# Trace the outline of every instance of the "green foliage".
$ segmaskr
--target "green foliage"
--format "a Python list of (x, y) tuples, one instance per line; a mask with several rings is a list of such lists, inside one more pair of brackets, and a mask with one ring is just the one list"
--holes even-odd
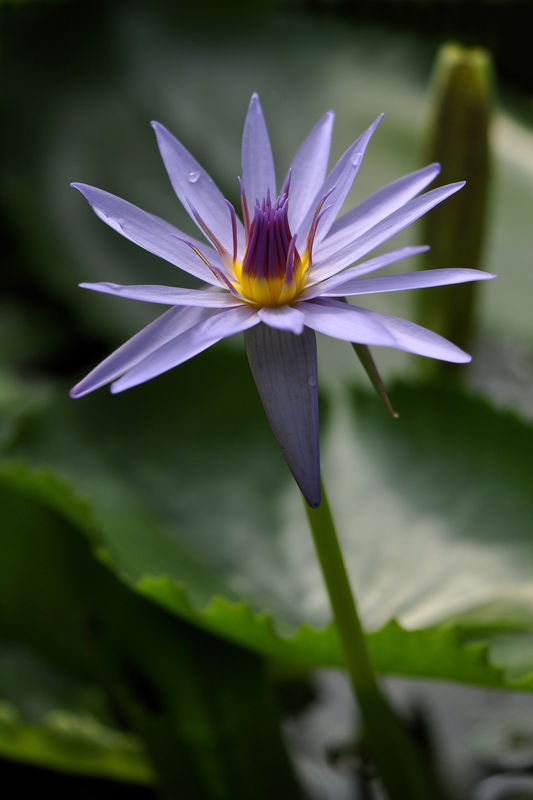
[[(6, 449), (1, 483), (34, 498), (89, 537), (95, 553), (127, 586), (197, 626), (262, 654), (305, 667), (342, 664), (299, 498), (267, 428), (243, 355), (220, 348), (139, 389), (111, 398), (104, 392), (75, 403), (60, 395)], [(390, 395), (401, 420), (390, 420), (374, 396), (360, 392), (329, 396), (323, 429), (325, 471), (349, 568), (369, 632), (369, 641), (377, 669), (385, 673), (438, 678), (488, 686), (533, 689), (533, 659), (516, 659), (516, 637), (530, 637), (533, 630), (533, 611), (529, 589), (533, 550), (530, 534), (533, 516), (528, 455), (533, 444), (533, 431), (516, 417), (496, 411), (483, 401), (448, 387), (397, 386)]]
[(3, 467), (0, 479), (0, 505), (2, 512), (0, 580), (0, 755), (53, 768), (132, 782), (156, 783), (165, 796), (191, 798), (202, 796), (223, 800), (255, 796), (267, 798), (288, 789), (296, 798), (299, 794), (280, 740), (276, 701), (261, 659), (187, 625), (125, 587), (91, 555), (85, 535), (96, 531), (91, 505), (81, 500), (50, 472), (31, 472), (22, 466)]

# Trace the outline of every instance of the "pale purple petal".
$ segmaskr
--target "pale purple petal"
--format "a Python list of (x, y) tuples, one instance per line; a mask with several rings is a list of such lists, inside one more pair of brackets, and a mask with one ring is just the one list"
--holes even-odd
[(434, 163), (424, 168), (400, 178), (377, 191), (333, 223), (329, 232), (327, 239), (323, 241), (317, 251), (324, 258), (349, 243), (379, 222), (403, 206), (410, 200), (419, 194), (440, 173), (440, 164)]
[(311, 507), (317, 507), (321, 500), (319, 453), (318, 387), (316, 344), (314, 333), (306, 328), (300, 337), (289, 332), (276, 330), (263, 324), (245, 332), (245, 342), (251, 370), (270, 425), (290, 470), (303, 495)]
[(316, 206), (325, 198), (324, 211), (318, 225), (315, 237), (316, 244), (327, 234), (341, 207), (352, 185), (371, 137), (382, 119), (382, 113), (372, 124), (344, 153), (333, 168), (317, 193), (297, 232), (298, 241), (304, 242), (312, 222)]
[(199, 308), (171, 308), (136, 334), (104, 360), (70, 391), (70, 397), (78, 398), (103, 386), (113, 381), (136, 365), (151, 353), (192, 326), (197, 324), (215, 312)]
[(218, 281), (209, 268), (184, 240), (191, 242), (214, 265), (220, 265), (220, 259), (215, 250), (187, 235), (165, 221), (108, 192), (85, 184), (74, 183), (70, 184), (82, 193), (100, 219), (131, 241), (201, 280), (214, 285), (218, 285)]
[(456, 363), (466, 363), (471, 361), (471, 356), (463, 351), (455, 345), (437, 334), (416, 324), (406, 320), (364, 309), (358, 309), (360, 314), (379, 323), (388, 330), (397, 342), (392, 346), (411, 353)]
[(227, 291), (183, 289), (161, 285), (123, 285), (107, 282), (81, 283), (80, 287), (94, 291), (139, 301), (155, 303), (167, 305), (196, 306), (207, 308), (220, 308), (241, 305), (243, 301), (239, 298), (232, 295)]
[(395, 339), (379, 321), (360, 314), (358, 309), (346, 303), (331, 299), (317, 299), (298, 302), (298, 309), (305, 314), (305, 325), (317, 331), (332, 337), (362, 344), (395, 346)]
[[(197, 212), (203, 221), (225, 249), (231, 254), (233, 249), (233, 238), (231, 216), (226, 200), (211, 178), (187, 150), (164, 126), (156, 122), (151, 123), (156, 133), (159, 149), (173, 188), (186, 211), (197, 224), (192, 208)], [(244, 246), (244, 229), (241, 222), (237, 219), (237, 230), (240, 253)]]
[(342, 283), (333, 289), (321, 292), (321, 296), (338, 297), (400, 291), (411, 289), (415, 289), (448, 285), (480, 280), (487, 280), (496, 277), (496, 275), (476, 269), (449, 268), (414, 272), (388, 276), (383, 276), (365, 279), (356, 278)]
[(330, 110), (319, 121), (311, 131), (299, 149), (291, 164), (290, 171), (290, 196), (288, 213), (290, 228), (295, 232), (298, 228), (325, 179), (329, 155), (334, 114)]
[(296, 308), (287, 305), (276, 308), (263, 307), (258, 310), (258, 315), (263, 322), (271, 327), (282, 330), (290, 331), (295, 334), (300, 335), (303, 331), (305, 318), (303, 313)]
[(314, 282), (336, 274), (418, 219), (435, 206), (464, 186), (464, 182), (458, 182), (434, 189), (410, 201), (401, 208), (331, 256), (323, 259), (319, 252), (315, 253), (314, 261), (313, 278)]
[(250, 216), (253, 217), (253, 210), (256, 201), (266, 198), (268, 191), (272, 200), (276, 197), (276, 184), (274, 166), (268, 132), (259, 100), (258, 95), (254, 93), (251, 99), (244, 126), (242, 144), (242, 181), (248, 205)]
[(248, 306), (242, 305), (236, 308), (230, 308), (216, 312), (211, 316), (205, 318), (196, 325), (189, 328), (183, 333), (167, 342), (151, 353), (111, 386), (112, 393), (117, 393), (147, 381), (179, 365), (213, 345), (221, 339), (226, 338), (257, 324), (259, 320), (256, 310)]
[(403, 259), (420, 254), (429, 250), (429, 246), (407, 246), (397, 250), (389, 252), (368, 260), (359, 263), (358, 265), (345, 270), (325, 280), (315, 282), (310, 278), (306, 288), (301, 295), (302, 299), (310, 299), (330, 293), (340, 285), (346, 283), (350, 280), (367, 273), (375, 271)]

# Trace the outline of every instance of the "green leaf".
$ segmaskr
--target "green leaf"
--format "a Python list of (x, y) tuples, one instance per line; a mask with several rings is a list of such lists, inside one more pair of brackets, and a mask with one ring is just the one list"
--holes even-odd
[(64, 772), (102, 777), (132, 783), (153, 784), (153, 774), (139, 741), (135, 736), (106, 727), (91, 717), (86, 717), (63, 711), (52, 712), (38, 722), (23, 719), (14, 707), (0, 700), (0, 756)]
[(19, 464), (0, 468), (1, 543), (0, 570), (0, 700), (7, 728), (0, 725), (0, 755), (56, 768), (135, 782), (154, 782), (170, 797), (208, 797), (212, 800), (244, 800), (253, 795), (262, 799), (286, 793), (298, 798), (298, 789), (280, 735), (280, 721), (276, 701), (261, 658), (192, 627), (129, 589), (92, 557), (85, 534), (93, 538), (95, 526), (91, 507), (48, 471), (30, 471)]
[[(100, 556), (129, 586), (194, 624), (267, 655), (308, 666), (341, 664), (337, 640), (297, 490), (293, 486), (264, 418), (243, 355), (217, 348), (142, 388), (111, 398), (104, 391), (76, 403), (60, 396), (37, 426), (23, 433), (5, 456), (27, 459), (33, 467), (50, 466), (74, 491), (34, 472), (19, 481), (20, 488), (47, 501), (91, 536)], [(532, 688), (530, 657), (518, 664), (510, 648), (491, 646), (501, 636), (533, 633), (533, 601), (529, 587), (533, 556), (529, 453), (533, 447), (533, 429), (511, 415), (494, 410), (486, 402), (446, 387), (398, 386), (390, 395), (401, 419), (387, 417), (373, 394), (332, 392), (323, 419), (323, 465), (332, 505), (378, 670), (389, 673), (450, 679), (484, 685)], [(82, 496), (88, 512), (74, 511)]]

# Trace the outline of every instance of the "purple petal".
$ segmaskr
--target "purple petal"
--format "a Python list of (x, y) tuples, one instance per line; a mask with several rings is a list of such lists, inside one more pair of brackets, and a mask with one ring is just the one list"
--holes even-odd
[[(161, 155), (174, 190), (185, 209), (198, 226), (198, 221), (191, 209), (191, 205), (229, 254), (233, 252), (233, 237), (231, 215), (224, 197), (211, 178), (180, 142), (162, 125), (152, 121)], [(244, 246), (244, 229), (241, 222), (237, 219), (237, 230), (240, 253)]]
[(302, 333), (304, 328), (304, 314), (296, 308), (286, 305), (276, 308), (263, 307), (258, 310), (258, 314), (261, 320), (269, 326), (277, 329), (289, 331), (298, 335)]
[(333, 168), (317, 193), (297, 232), (299, 242), (305, 241), (314, 216), (316, 207), (327, 195), (326, 204), (315, 235), (316, 244), (327, 234), (341, 207), (352, 185), (371, 137), (382, 119), (383, 113), (372, 124), (345, 152)]
[(265, 325), (260, 325), (245, 333), (245, 342), (251, 370), (270, 425), (293, 476), (310, 507), (317, 507), (321, 500), (319, 450), (318, 391), (316, 344), (314, 333), (306, 329), (299, 337), (287, 331), (279, 331)]
[(80, 397), (109, 383), (125, 373), (166, 342), (175, 337), (213, 313), (213, 311), (196, 308), (171, 308), (136, 334), (102, 362), (71, 390), (70, 396), (74, 398)]
[(256, 201), (266, 198), (268, 191), (272, 200), (276, 197), (276, 185), (273, 158), (268, 134), (259, 99), (257, 94), (253, 94), (250, 103), (244, 126), (242, 144), (242, 181), (248, 205), (250, 216), (253, 217), (253, 211)]
[(122, 285), (106, 282), (97, 283), (81, 283), (79, 287), (103, 293), (140, 301), (156, 303), (167, 305), (196, 306), (207, 308), (220, 308), (241, 305), (242, 301), (225, 291), (183, 289), (158, 285)]
[(435, 206), (464, 186), (464, 182), (458, 182), (434, 189), (410, 201), (401, 208), (376, 225), (354, 241), (343, 247), (333, 255), (324, 260), (318, 252), (314, 258), (313, 280), (321, 280), (337, 273), (418, 219)]
[(419, 194), (440, 173), (440, 164), (434, 163), (422, 169), (402, 177), (382, 188), (355, 207), (333, 223), (327, 238), (316, 251), (324, 258), (349, 243), (379, 222), (403, 206), (410, 200)]
[(209, 268), (184, 240), (191, 242), (211, 263), (217, 265), (221, 262), (215, 250), (185, 234), (165, 221), (108, 192), (85, 184), (75, 183), (70, 184), (82, 193), (100, 219), (131, 241), (201, 280), (214, 285), (220, 285)]
[(471, 356), (463, 351), (455, 345), (437, 334), (416, 324), (406, 320), (364, 309), (358, 309), (362, 315), (379, 323), (389, 331), (396, 341), (394, 347), (412, 353), (455, 363), (466, 363), (471, 361)]
[(429, 246), (407, 246), (394, 251), (389, 252), (365, 261), (353, 267), (343, 271), (326, 280), (314, 282), (310, 279), (307, 286), (302, 295), (302, 299), (311, 299), (315, 297), (328, 294), (342, 284), (346, 283), (350, 280), (364, 274), (380, 269), (397, 261), (420, 254), (429, 250)]
[(329, 155), (334, 114), (330, 110), (319, 121), (311, 131), (299, 149), (291, 164), (290, 171), (290, 199), (288, 212), (290, 228), (294, 231), (298, 228), (325, 179)]
[(322, 292), (321, 296), (347, 296), (399, 291), (461, 283), (479, 280), (486, 280), (497, 277), (493, 274), (474, 269), (449, 268), (451, 269), (437, 269), (364, 279), (353, 279), (339, 285), (334, 289)]
[(395, 346), (395, 339), (379, 321), (360, 314), (358, 309), (344, 302), (330, 299), (315, 299), (298, 303), (298, 309), (305, 314), (305, 325), (317, 331), (339, 339), (362, 344)]
[(259, 319), (256, 310), (248, 306), (242, 305), (236, 308), (231, 308), (216, 312), (210, 316), (204, 318), (198, 323), (152, 352), (111, 386), (112, 393), (117, 393), (147, 381), (181, 364), (214, 344), (221, 339), (242, 331), (258, 323)]

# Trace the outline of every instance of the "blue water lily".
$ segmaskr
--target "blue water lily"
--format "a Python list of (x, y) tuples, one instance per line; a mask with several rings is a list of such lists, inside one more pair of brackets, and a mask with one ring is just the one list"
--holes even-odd
[(420, 194), (439, 173), (439, 164), (433, 164), (392, 182), (338, 218), (339, 212), (352, 185), (370, 139), (381, 120), (381, 115), (346, 151), (328, 174), (327, 170), (334, 113), (328, 112), (313, 128), (294, 157), (278, 195), (268, 133), (258, 97), (253, 94), (244, 126), (240, 190), (242, 218), (188, 151), (160, 123), (153, 123), (161, 155), (176, 194), (207, 240), (199, 241), (159, 218), (105, 191), (81, 183), (72, 184), (83, 194), (101, 219), (127, 238), (197, 278), (203, 284), (198, 290), (158, 285), (121, 285), (105, 282), (80, 284), (85, 288), (130, 299), (172, 306), (98, 365), (70, 391), (77, 398), (110, 382), (114, 394), (142, 383), (182, 363), (221, 340), (244, 331), (249, 362), (271, 426), (294, 477), (311, 507), (320, 504), (316, 331), (357, 344), (387, 346), (451, 362), (468, 362), (471, 356), (442, 337), (411, 322), (347, 303), (346, 297), (488, 279), (495, 276), (475, 269), (438, 269), (390, 276), (364, 277), (387, 265), (425, 251), (427, 247), (404, 247), (361, 262), (367, 254), (462, 187), (461, 181)]

